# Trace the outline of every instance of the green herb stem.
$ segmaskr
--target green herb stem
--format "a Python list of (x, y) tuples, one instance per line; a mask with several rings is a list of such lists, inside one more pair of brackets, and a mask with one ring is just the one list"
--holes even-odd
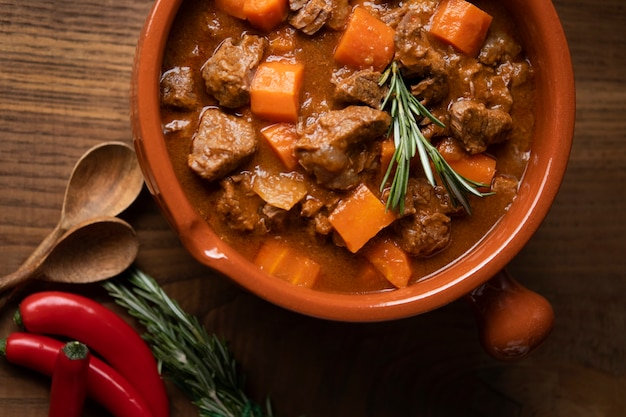
[(425, 175), (430, 184), (435, 188), (436, 184), (435, 176), (431, 167), (431, 161), (438, 176), (449, 195), (452, 203), (456, 207), (461, 205), (467, 213), (471, 215), (471, 208), (467, 197), (471, 194), (481, 197), (491, 193), (482, 193), (476, 188), (483, 187), (488, 187), (488, 185), (473, 181), (462, 176), (452, 169), (439, 152), (424, 136), (417, 121), (426, 118), (440, 127), (445, 127), (410, 91), (406, 85), (395, 60), (384, 72), (379, 83), (381, 85), (389, 84), (389, 90), (382, 104), (383, 109), (388, 108), (392, 119), (390, 133), (393, 137), (395, 148), (391, 163), (386, 172), (380, 187), (382, 192), (387, 185), (390, 177), (393, 172), (387, 204), (388, 209), (404, 211), (404, 204), (409, 180), (411, 159), (418, 154)]
[(131, 270), (127, 282), (120, 279), (107, 281), (103, 285), (110, 295), (147, 329), (143, 336), (150, 346), (162, 372), (181, 388), (199, 408), (200, 416), (215, 417), (271, 417), (272, 413), (269, 401), (266, 405), (266, 411), (249, 399), (243, 390), (243, 385), (236, 368), (236, 364), (226, 344), (214, 335), (210, 335), (195, 317), (183, 311), (178, 304), (167, 295), (154, 279), (137, 269)]

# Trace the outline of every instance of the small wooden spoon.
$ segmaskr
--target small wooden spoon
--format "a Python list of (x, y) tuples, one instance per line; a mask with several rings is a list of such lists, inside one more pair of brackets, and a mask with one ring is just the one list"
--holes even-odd
[(88, 283), (95, 282), (115, 276), (128, 268), (137, 256), (139, 245), (135, 231), (128, 223), (115, 217), (106, 216), (90, 219), (73, 227), (59, 238), (51, 251), (39, 260), (37, 269), (31, 270), (21, 269), (0, 279), (0, 292), (33, 278), (40, 278), (48, 281), (68, 283)]
[(23, 276), (31, 276), (38, 270), (42, 263), (54, 248), (58, 240), (68, 231), (90, 219), (98, 217), (112, 217), (116, 216), (129, 206), (138, 196), (143, 186), (143, 176), (133, 149), (127, 144), (120, 142), (105, 142), (90, 149), (79, 159), (73, 170), (66, 188), (61, 217), (55, 228), (42, 242), (39, 246), (21, 266), (15, 274)]

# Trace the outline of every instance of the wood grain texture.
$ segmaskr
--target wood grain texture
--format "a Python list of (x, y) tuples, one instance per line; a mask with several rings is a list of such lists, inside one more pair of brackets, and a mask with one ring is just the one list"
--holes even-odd
[[(353, 324), (323, 321), (284, 311), (241, 290), (225, 278), (197, 264), (182, 248), (146, 192), (123, 216), (137, 229), (141, 242), (138, 266), (158, 279), (186, 310), (199, 316), (205, 325), (228, 341), (247, 378), (249, 392), (260, 402), (269, 395), (279, 416), (457, 416), (568, 416), (623, 416), (626, 405), (626, 236), (625, 196), (626, 168), (626, 6), (622, 0), (559, 0), (554, 2), (570, 42), (577, 85), (577, 126), (567, 175), (551, 212), (529, 244), (510, 265), (511, 273), (526, 285), (546, 296), (555, 307), (556, 327), (543, 347), (522, 362), (500, 363), (486, 356), (478, 345), (474, 321), (467, 306), (461, 300), (422, 316), (387, 323)], [(0, 0), (0, 274), (14, 271), (58, 221), (66, 181), (76, 160), (90, 147), (105, 140), (131, 141), (128, 96), (135, 42), (152, 3), (147, 0), (27, 0)], [(48, 379), (0, 361), (0, 416), (47, 416)], [(195, 409), (173, 386), (168, 386), (173, 400), (173, 417), (197, 415)], [(11, 322), (14, 303), (0, 313), (0, 337), (16, 329)], [(72, 289), (105, 299), (97, 287), (86, 286)], [(98, 406), (89, 403), (85, 416), (107, 416)]]

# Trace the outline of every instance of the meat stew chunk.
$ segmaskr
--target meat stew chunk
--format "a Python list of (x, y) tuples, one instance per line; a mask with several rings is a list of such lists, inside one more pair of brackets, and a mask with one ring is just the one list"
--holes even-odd
[(254, 153), (257, 147), (257, 137), (251, 123), (241, 118), (226, 114), (215, 108), (209, 108), (203, 112), (198, 128), (193, 138), (191, 152), (188, 157), (188, 165), (197, 175), (210, 181), (221, 178), (235, 168), (247, 157)]
[(258, 36), (245, 34), (237, 41), (230, 37), (224, 40), (211, 57), (207, 60), (202, 69), (202, 75), (204, 79), (207, 92), (215, 97), (221, 106), (229, 108), (237, 108), (248, 104), (250, 99), (249, 91), (255, 71), (262, 59), (268, 44), (267, 38)]
[(189, 66), (179, 67), (177, 66), (163, 73), (160, 82), (160, 87), (161, 101), (162, 105), (186, 110), (190, 110), (196, 107), (199, 103), (199, 99), (197, 93), (193, 75), (193, 71)]
[(332, 10), (332, 4), (331, 0), (311, 0), (306, 2), (300, 1), (290, 1), (290, 9), (295, 12), (289, 19), (289, 23), (294, 27), (309, 35), (313, 35), (323, 27), (330, 17)]
[(387, 90), (379, 84), (382, 74), (377, 71), (367, 69), (351, 72), (347, 75), (342, 74), (340, 71), (334, 72), (331, 81), (335, 86), (335, 98), (342, 102), (356, 104), (364, 104), (379, 110)]
[(450, 107), (450, 126), (454, 136), (462, 142), (465, 148), (469, 153), (473, 154), (484, 152), (489, 145), (505, 140), (507, 135), (513, 127), (513, 122), (509, 113), (500, 109), (489, 109), (482, 103), (471, 100), (461, 100), (453, 103)]
[(442, 55), (436, 49), (432, 47), (422, 21), (419, 11), (410, 9), (404, 16), (397, 25), (395, 38), (396, 58), (402, 68), (403, 74), (408, 77), (419, 76), (444, 76), (445, 70), (445, 62)]
[(351, 7), (348, 0), (289, 0), (289, 6), (291, 13), (289, 19), (289, 23), (295, 28), (300, 30), (307, 35), (313, 35), (326, 26), (333, 30), (340, 30), (345, 23), (351, 11)]
[(452, 220), (448, 215), (455, 211), (451, 206), (440, 186), (434, 188), (424, 179), (417, 179), (411, 178), (407, 189), (406, 204), (406, 209), (403, 217), (396, 221), (393, 225), (398, 245), (411, 256), (426, 257), (446, 248), (450, 241)]
[(377, 159), (376, 155), (370, 152), (362, 152), (375, 139), (382, 137), (388, 130), (391, 120), (388, 113), (365, 106), (349, 106), (343, 109), (331, 111), (324, 113), (313, 123), (305, 128), (303, 134), (295, 144), (295, 153), (301, 165), (316, 178), (317, 182), (331, 189), (347, 190), (355, 187), (360, 182), (359, 174), (376, 163)]
[(274, 230), (281, 229), (288, 221), (288, 211), (273, 206), (265, 202), (254, 190), (254, 173), (244, 172), (225, 177), (220, 182), (221, 191), (215, 205), (215, 210), (224, 223), (234, 230), (245, 232), (253, 232), (262, 235)]
[(222, 217), (227, 224), (235, 230), (244, 231), (253, 231), (260, 223), (261, 215), (258, 213), (263, 201), (253, 192), (251, 178), (247, 175), (243, 174), (226, 177), (220, 183), (222, 191), (216, 205), (216, 210)]

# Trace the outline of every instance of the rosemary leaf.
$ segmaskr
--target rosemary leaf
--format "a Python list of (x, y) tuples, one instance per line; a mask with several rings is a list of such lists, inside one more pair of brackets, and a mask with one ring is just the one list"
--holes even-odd
[(395, 148), (391, 163), (388, 168), (380, 186), (381, 193), (387, 185), (392, 172), (394, 176), (391, 182), (387, 205), (388, 209), (397, 210), (402, 214), (409, 180), (411, 159), (418, 154), (424, 174), (431, 185), (436, 186), (435, 176), (431, 167), (431, 161), (437, 174), (451, 199), (452, 204), (456, 207), (461, 205), (467, 213), (471, 215), (471, 209), (468, 197), (472, 195), (482, 197), (493, 193), (481, 193), (477, 188), (489, 186), (468, 179), (455, 172), (431, 143), (424, 136), (418, 124), (418, 119), (428, 118), (432, 122), (439, 126), (444, 127), (443, 123), (430, 113), (409, 90), (406, 85), (395, 60), (383, 73), (379, 82), (380, 85), (388, 84), (389, 90), (382, 103), (382, 109), (389, 108), (389, 113), (392, 118), (390, 133), (393, 137)]
[(103, 285), (111, 296), (147, 329), (143, 336), (150, 346), (159, 366), (159, 370), (185, 392), (199, 409), (201, 416), (212, 417), (272, 417), (272, 412), (269, 399), (264, 410), (246, 396), (238, 373), (236, 364), (226, 344), (213, 334), (209, 335), (196, 317), (183, 311), (178, 304), (167, 295), (154, 279), (137, 269), (131, 269), (127, 280), (108, 280)]

